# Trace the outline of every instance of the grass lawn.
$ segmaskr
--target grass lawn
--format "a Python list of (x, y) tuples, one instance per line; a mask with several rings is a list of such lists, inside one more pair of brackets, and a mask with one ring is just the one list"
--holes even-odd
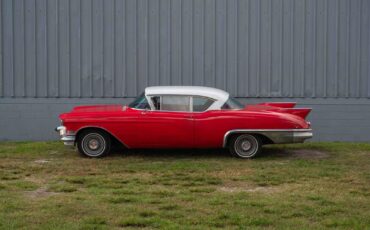
[(226, 228), (331, 228), (370, 229), (370, 144), (336, 143), (311, 143), (296, 145), (266, 147), (262, 156), (253, 160), (243, 160), (232, 158), (223, 150), (163, 150), (125, 151), (100, 159), (89, 159), (81, 157), (73, 150), (67, 149), (60, 142), (24, 142), (20, 143), (0, 143), (0, 229), (84, 229), (141, 228), (179, 228), (183, 229)]

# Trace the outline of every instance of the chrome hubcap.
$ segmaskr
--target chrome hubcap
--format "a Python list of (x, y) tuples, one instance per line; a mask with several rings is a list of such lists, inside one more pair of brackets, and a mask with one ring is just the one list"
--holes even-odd
[(251, 157), (255, 155), (259, 148), (258, 142), (256, 138), (251, 135), (247, 134), (243, 134), (245, 135), (240, 135), (235, 141), (234, 145), (234, 149), (237, 155), (243, 158), (247, 158)]
[(81, 146), (84, 153), (89, 156), (94, 157), (101, 155), (105, 150), (106, 148), (106, 142), (103, 136), (97, 133), (90, 133), (85, 136), (84, 137), (82, 140)]
[(241, 143), (241, 147), (243, 151), (248, 151), (251, 147), (251, 143), (248, 141), (244, 141)]
[(88, 142), (88, 146), (91, 150), (95, 150), (98, 149), (100, 145), (98, 141), (99, 140), (93, 139), (92, 139)]

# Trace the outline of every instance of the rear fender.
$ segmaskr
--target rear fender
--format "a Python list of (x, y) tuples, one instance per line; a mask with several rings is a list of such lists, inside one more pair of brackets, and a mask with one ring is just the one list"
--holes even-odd
[(313, 109), (309, 108), (285, 108), (287, 109), (283, 109), (279, 112), (295, 115), (302, 118), (303, 119), (305, 119), (311, 111)]

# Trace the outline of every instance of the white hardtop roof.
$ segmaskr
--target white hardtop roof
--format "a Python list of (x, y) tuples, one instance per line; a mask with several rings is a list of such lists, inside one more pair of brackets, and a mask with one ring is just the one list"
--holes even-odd
[(195, 86), (154, 86), (150, 87), (145, 88), (145, 95), (191, 95), (202, 96), (212, 98), (219, 101), (224, 102), (229, 98), (229, 93), (226, 92), (220, 89), (213, 88), (209, 87)]

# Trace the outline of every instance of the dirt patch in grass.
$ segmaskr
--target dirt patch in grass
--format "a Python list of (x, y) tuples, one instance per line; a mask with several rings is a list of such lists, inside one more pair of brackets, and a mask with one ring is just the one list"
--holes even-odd
[(291, 157), (303, 159), (322, 159), (330, 157), (328, 156), (330, 155), (326, 152), (317, 150), (303, 149), (298, 149), (296, 150), (292, 150), (288, 151), (288, 152)]
[(280, 150), (275, 152), (275, 150), (270, 154), (275, 156), (292, 158), (297, 159), (308, 159), (306, 160), (313, 159), (324, 159), (329, 157), (329, 153), (324, 151), (309, 149), (293, 149), (289, 150)]
[(54, 195), (59, 194), (59, 193), (47, 191), (49, 190), (45, 187), (41, 187), (33, 191), (28, 191), (24, 192), (25, 196), (29, 198), (34, 199), (45, 198)]
[(24, 180), (30, 182), (35, 183), (40, 185), (45, 183), (46, 181), (45, 177), (43, 178), (31, 176), (27, 176), (29, 177), (25, 177)]
[(228, 184), (218, 187), (218, 190), (222, 192), (231, 193), (245, 192), (256, 193), (274, 193), (281, 192), (287, 190), (291, 186), (286, 185), (272, 186), (257, 186), (249, 184), (243, 183), (231, 183), (233, 184)]
[(34, 163), (41, 164), (45, 164), (51, 162), (50, 160), (44, 159), (37, 159), (39, 160), (35, 160)]

